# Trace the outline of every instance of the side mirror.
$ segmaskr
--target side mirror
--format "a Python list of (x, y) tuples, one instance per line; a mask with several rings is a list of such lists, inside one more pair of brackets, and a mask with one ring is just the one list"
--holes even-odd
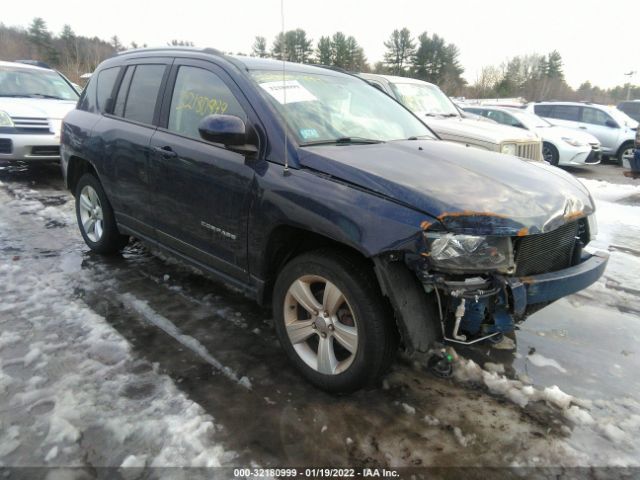
[(247, 142), (246, 128), (243, 120), (238, 117), (230, 115), (219, 115), (218, 114), (205, 116), (200, 122), (198, 128), (201, 138), (214, 143), (219, 143), (229, 147), (243, 145)]
[(614, 121), (610, 119), (607, 119), (605, 123), (606, 126), (612, 128), (618, 128), (618, 124)]

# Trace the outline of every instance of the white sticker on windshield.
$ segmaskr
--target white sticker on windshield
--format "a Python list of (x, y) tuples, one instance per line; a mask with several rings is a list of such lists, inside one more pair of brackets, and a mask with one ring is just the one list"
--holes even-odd
[(317, 100), (317, 98), (296, 80), (290, 80), (288, 81), (277, 81), (262, 83), (259, 85), (276, 99), (281, 104), (285, 104), (285, 98), (287, 103), (293, 103), (311, 101)]

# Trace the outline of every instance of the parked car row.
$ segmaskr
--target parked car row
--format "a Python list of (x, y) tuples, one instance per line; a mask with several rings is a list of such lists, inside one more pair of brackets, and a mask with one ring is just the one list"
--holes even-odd
[[(375, 382), (389, 367), (399, 344), (407, 351), (427, 352), (440, 342), (468, 345), (480, 342), (509, 343), (505, 336), (532, 313), (559, 298), (587, 287), (601, 276), (609, 258), (606, 253), (588, 253), (584, 248), (596, 234), (595, 207), (588, 190), (574, 177), (540, 160), (540, 140), (527, 130), (477, 121), (465, 131), (466, 119), (437, 88), (388, 77), (378, 90), (357, 76), (318, 67), (255, 58), (226, 56), (209, 49), (166, 48), (124, 52), (100, 64), (62, 127), (61, 163), (66, 184), (74, 195), (79, 230), (90, 249), (103, 254), (118, 252), (134, 236), (178, 257), (272, 308), (274, 325), (283, 350), (302, 375), (317, 386), (332, 391), (350, 391)], [(445, 372), (448, 358), (435, 355), (434, 365)], [(438, 135), (462, 144), (438, 140)], [(529, 157), (528, 162), (506, 153)]]
[(78, 93), (67, 79), (57, 71), (30, 64), (0, 61), (0, 160), (19, 160), (23, 161), (56, 160), (60, 159), (60, 134), (61, 122), (65, 115), (75, 107), (79, 97)]
[(567, 165), (597, 164), (600, 162), (601, 150), (600, 142), (594, 136), (587, 133), (553, 125), (548, 121), (536, 115), (517, 108), (480, 106), (464, 107), (465, 111), (471, 112), (493, 120), (501, 124), (523, 129), (533, 132), (543, 140), (542, 153), (544, 160), (554, 166)]

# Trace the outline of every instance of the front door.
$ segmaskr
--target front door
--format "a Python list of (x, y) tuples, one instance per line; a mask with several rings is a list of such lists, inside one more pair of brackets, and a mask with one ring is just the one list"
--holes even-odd
[(161, 241), (197, 260), (235, 278), (247, 278), (247, 234), (250, 191), (254, 174), (253, 161), (220, 145), (204, 141), (199, 135), (198, 126), (203, 117), (212, 114), (236, 115), (248, 125), (248, 115), (238, 99), (237, 89), (223, 70), (212, 63), (195, 60), (175, 61), (165, 95), (161, 125), (151, 139), (151, 172), (153, 188), (155, 225)]

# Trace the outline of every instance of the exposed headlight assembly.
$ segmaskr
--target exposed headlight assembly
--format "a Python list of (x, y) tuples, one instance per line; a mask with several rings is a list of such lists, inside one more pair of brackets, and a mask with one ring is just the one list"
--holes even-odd
[(0, 127), (14, 127), (14, 124), (10, 116), (5, 112), (0, 110)]
[(563, 137), (562, 140), (571, 146), (578, 147), (584, 146), (587, 145), (575, 139), (568, 137)]
[(516, 144), (512, 143), (506, 143), (501, 146), (501, 153), (506, 154), (513, 155), (517, 155), (517, 148)]
[(448, 233), (444, 234), (430, 233), (424, 233), (428, 249), (427, 255), (433, 266), (439, 269), (462, 272), (476, 272), (499, 271), (505, 273), (512, 273), (514, 269), (513, 249), (510, 237), (501, 237), (462, 235)]

